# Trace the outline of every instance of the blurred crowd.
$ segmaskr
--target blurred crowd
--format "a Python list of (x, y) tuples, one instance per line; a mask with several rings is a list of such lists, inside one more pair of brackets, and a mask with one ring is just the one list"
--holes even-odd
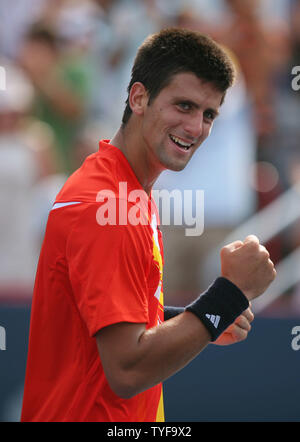
[[(81, 165), (86, 156), (98, 149), (98, 141), (102, 138), (109, 139), (119, 127), (125, 103), (132, 64), (137, 48), (146, 36), (164, 27), (177, 26), (200, 31), (211, 36), (223, 46), (233, 58), (237, 71), (237, 82), (228, 95), (212, 134), (186, 170), (177, 174), (164, 172), (157, 183), (158, 188), (205, 189), (205, 232), (198, 238), (186, 238), (177, 226), (165, 228), (166, 252), (165, 290), (170, 303), (188, 302), (187, 296), (194, 296), (204, 282), (201, 271), (204, 255), (238, 225), (282, 194), (300, 179), (300, 93), (292, 88), (292, 68), (300, 64), (300, 0), (19, 0), (13, 4), (6, 0), (0, 0), (0, 66), (5, 67), (6, 89), (0, 91), (0, 300), (30, 299), (37, 261), (48, 213), (56, 194), (69, 175)], [(300, 225), (298, 221), (267, 243), (276, 264), (300, 244)], [(282, 299), (275, 314), (290, 314), (297, 310), (298, 288), (293, 287)]]

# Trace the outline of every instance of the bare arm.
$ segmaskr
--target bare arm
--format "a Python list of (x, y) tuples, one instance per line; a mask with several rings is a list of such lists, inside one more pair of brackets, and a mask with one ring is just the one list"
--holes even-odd
[[(196, 313), (185, 311), (156, 327), (146, 330), (145, 324), (122, 323), (111, 325), (100, 330), (96, 335), (98, 348), (105, 374), (112, 389), (120, 397), (129, 398), (163, 381), (181, 369), (203, 350), (212, 339), (211, 334)], [(240, 241), (231, 244), (222, 249), (221, 256), (223, 275), (244, 292), (248, 300), (253, 299), (263, 293), (275, 277), (276, 271), (267, 251), (259, 242), (256, 237), (247, 237), (244, 243)], [(247, 309), (236, 320), (232, 319), (233, 324), (217, 339), (216, 344), (224, 345), (245, 339), (250, 328), (250, 323), (253, 318), (252, 312)], [(225, 296), (221, 289), (221, 295)]]
[(207, 329), (197, 317), (189, 312), (185, 312), (156, 327), (146, 330), (145, 324), (121, 323), (105, 327), (96, 334), (97, 343), (105, 374), (111, 387), (119, 397), (129, 398), (163, 381), (181, 369), (203, 350), (210, 341), (211, 337)]

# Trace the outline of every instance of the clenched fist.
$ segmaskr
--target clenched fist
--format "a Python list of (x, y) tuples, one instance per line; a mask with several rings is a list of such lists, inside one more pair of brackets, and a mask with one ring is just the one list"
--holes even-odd
[(250, 235), (245, 238), (244, 242), (240, 241), (236, 241), (227, 245), (221, 249), (221, 270), (222, 276), (228, 279), (236, 285), (245, 295), (250, 300), (255, 298), (263, 293), (274, 279), (276, 275), (276, 271), (273, 263), (270, 259), (269, 253), (265, 247), (260, 244), (258, 239), (255, 235)]

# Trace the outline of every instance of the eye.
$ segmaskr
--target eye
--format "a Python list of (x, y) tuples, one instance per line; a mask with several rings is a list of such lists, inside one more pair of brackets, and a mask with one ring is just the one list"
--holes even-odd
[(210, 121), (212, 121), (216, 118), (216, 114), (212, 111), (205, 111), (204, 113), (204, 117)]
[(177, 105), (180, 109), (180, 110), (185, 112), (190, 111), (192, 107), (190, 103), (186, 102), (181, 102)]

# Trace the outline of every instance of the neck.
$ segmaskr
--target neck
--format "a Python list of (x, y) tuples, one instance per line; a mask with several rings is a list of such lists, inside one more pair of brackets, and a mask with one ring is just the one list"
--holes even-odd
[(149, 195), (156, 180), (162, 171), (164, 169), (159, 169), (155, 167), (145, 148), (142, 140), (140, 140), (138, 136), (139, 132), (136, 128), (131, 127), (130, 120), (125, 126), (120, 128), (111, 140), (110, 143), (114, 146), (120, 149), (128, 161), (139, 182), (147, 194)]

